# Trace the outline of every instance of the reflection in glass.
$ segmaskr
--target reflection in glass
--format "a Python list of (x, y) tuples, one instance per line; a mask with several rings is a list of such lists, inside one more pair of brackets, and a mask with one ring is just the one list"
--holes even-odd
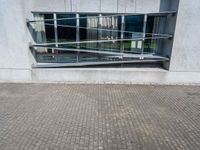
[[(128, 60), (134, 59), (135, 54), (142, 54), (143, 52), (146, 54), (153, 54), (158, 51), (159, 41), (157, 40), (148, 39), (144, 40), (145, 37), (149, 38), (153, 37), (152, 33), (161, 33), (159, 26), (161, 26), (159, 21), (159, 17), (152, 16), (148, 16), (147, 20), (146, 29), (146, 33), (147, 34), (143, 33), (144, 27), (144, 15), (126, 15), (96, 14), (67, 14), (62, 13), (56, 14), (57, 20), (53, 20), (55, 15), (51, 14), (35, 14), (35, 20), (52, 19), (52, 20), (46, 20), (42, 22), (36, 22), (35, 25), (37, 43), (45, 43), (52, 42), (52, 44), (48, 45), (50, 47), (43, 48), (45, 47), (36, 48), (40, 55), (37, 55), (37, 62), (67, 63), (88, 62), (115, 61)], [(55, 35), (57, 35), (58, 45), (55, 44)], [(71, 42), (69, 43), (63, 43), (61, 42)], [(81, 42), (86, 41), (85, 44)], [(75, 17), (79, 16), (79, 18)]]
[[(145, 15), (139, 15), (135, 16), (137, 15), (129, 16), (130, 15), (126, 16), (125, 17), (125, 31), (129, 31), (124, 33), (124, 38), (131, 39), (138, 38), (142, 38), (143, 34), (142, 31), (143, 33), (144, 16)], [(128, 41), (124, 41), (124, 52), (129, 53), (141, 53), (142, 51), (142, 41), (132, 40)], [(136, 32), (134, 33), (129, 33), (131, 32)]]
[[(76, 15), (74, 14), (57, 14), (57, 26), (58, 38), (58, 42), (65, 42), (76, 41), (76, 17), (75, 19)], [(67, 19), (61, 20), (64, 18), (75, 18), (73, 19)]]
[[(45, 23), (45, 28), (46, 38), (46, 42), (50, 42), (51, 43), (55, 42), (55, 34), (54, 25), (54, 21), (52, 20), (48, 20), (50, 21), (46, 20)], [(53, 14), (44, 14), (44, 19), (53, 19)]]

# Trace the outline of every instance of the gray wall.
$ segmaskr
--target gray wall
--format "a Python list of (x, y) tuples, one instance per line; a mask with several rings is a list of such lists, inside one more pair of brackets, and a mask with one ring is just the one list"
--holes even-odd
[(170, 71), (189, 71), (193, 72), (196, 71), (200, 72), (200, 49), (199, 45), (200, 41), (199, 39), (200, 31), (200, 1), (198, 0), (190, 0), (192, 1), (186, 0), (180, 0), (179, 8), (178, 12), (176, 28), (173, 47), (172, 52), (172, 54), (170, 66)]
[(31, 17), (30, 11), (31, 1), (11, 0), (1, 0), (0, 3), (0, 26), (1, 24), (0, 31), (0, 79), (5, 80), (9, 79), (12, 80), (16, 80), (20, 79), (29, 80), (30, 78), (30, 71), (32, 60), (32, 56), (30, 53), (28, 44), (31, 40), (30, 38), (30, 34), (26, 26), (26, 18)]
[(28, 46), (29, 38), (26, 37), (30, 37), (29, 36), (27, 32), (25, 16), (25, 12), (23, 4), (20, 0), (14, 0), (16, 1), (10, 0), (4, 0), (0, 5), (0, 21), (1, 19), (0, 36), (1, 55), (0, 64), (0, 68), (30, 68), (29, 61), (28, 50), (27, 52)]
[(121, 13), (125, 13), (127, 12), (132, 13), (139, 12), (137, 13), (152, 12), (158, 12), (160, 7), (160, 0), (35, 0), (34, 2), (34, 6), (33, 11), (43, 11), (62, 12), (68, 12), (72, 11), (79, 12), (112, 12), (117, 13), (117, 12)]

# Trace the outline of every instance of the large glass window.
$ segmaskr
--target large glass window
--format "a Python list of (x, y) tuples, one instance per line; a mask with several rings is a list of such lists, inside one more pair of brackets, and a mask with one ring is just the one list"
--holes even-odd
[[(45, 14), (35, 13), (35, 19), (36, 43), (38, 44), (36, 50), (38, 62), (59, 63), (71, 63), (72, 65), (76, 63), (101, 64), (107, 64), (108, 61), (110, 64), (121, 63), (130, 63), (136, 60), (144, 59), (144, 55), (147, 54), (152, 55), (151, 60), (156, 55), (160, 54), (159, 48), (160, 40), (159, 36), (164, 36), (158, 34), (163, 33), (162, 29), (164, 17), (148, 15), (115, 14), (111, 14), (71, 13), (51, 13)], [(167, 34), (165, 38), (169, 38)]]

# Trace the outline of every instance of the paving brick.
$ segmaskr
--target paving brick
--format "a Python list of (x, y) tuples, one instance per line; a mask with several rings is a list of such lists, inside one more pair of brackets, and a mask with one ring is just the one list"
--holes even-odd
[(0, 150), (93, 150), (133, 150), (200, 150), (200, 87), (196, 86), (163, 86), (131, 85), (87, 85), (51, 84), (14, 84), (0, 83)]

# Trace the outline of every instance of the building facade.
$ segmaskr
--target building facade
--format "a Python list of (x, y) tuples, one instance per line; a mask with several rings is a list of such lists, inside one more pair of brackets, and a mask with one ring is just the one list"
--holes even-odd
[(196, 84), (200, 83), (200, 51), (198, 45), (199, 42), (198, 37), (200, 22), (200, 2), (196, 0), (189, 1), (187, 0), (31, 0), (27, 1), (23, 0), (0, 0), (0, 17), (1, 21), (0, 36), (0, 51), (1, 55), (0, 64), (0, 81), (6, 81), (29, 82), (54, 82), (101, 83), (146, 83), (169, 84)]

